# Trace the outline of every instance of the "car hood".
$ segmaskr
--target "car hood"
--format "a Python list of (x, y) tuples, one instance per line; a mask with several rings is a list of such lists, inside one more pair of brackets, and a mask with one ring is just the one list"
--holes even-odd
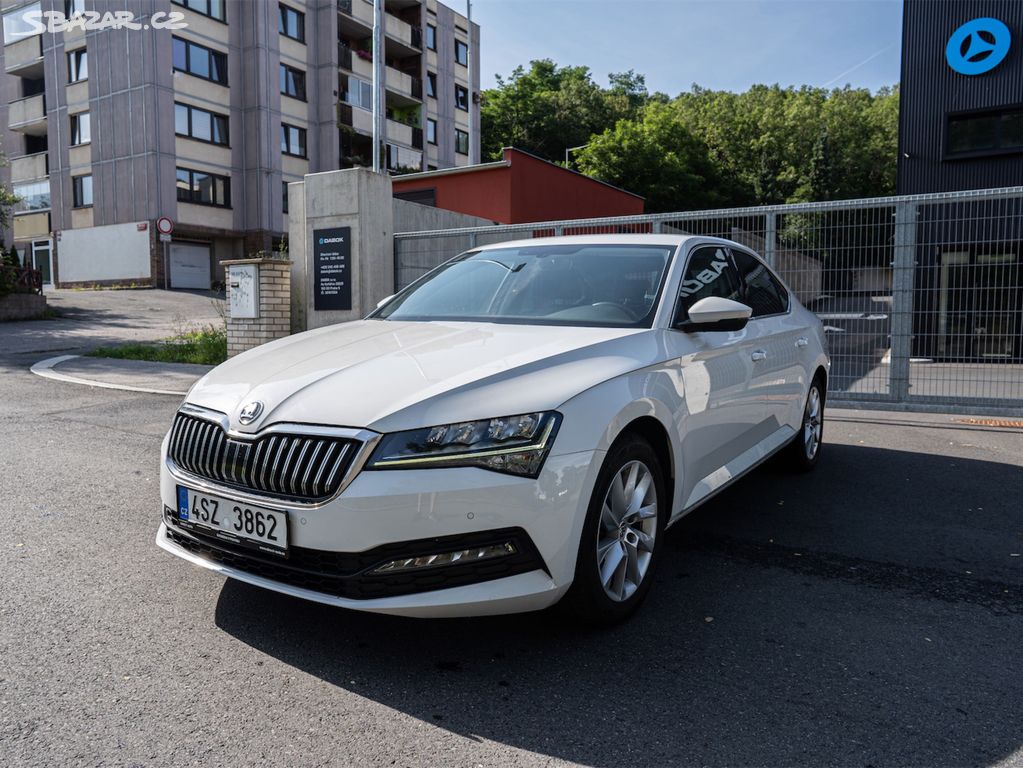
[[(363, 320), (309, 331), (266, 344), (235, 357), (204, 376), (190, 392), (186, 402), (227, 413), (233, 429), (252, 433), (273, 422), (321, 424), (372, 429), (383, 432), (555, 408), (566, 400), (604, 380), (655, 363), (659, 347), (655, 332), (647, 329), (594, 328), (477, 323), (413, 322)], [(252, 424), (242, 425), (237, 420), (242, 407), (255, 400), (263, 404), (262, 414)]]

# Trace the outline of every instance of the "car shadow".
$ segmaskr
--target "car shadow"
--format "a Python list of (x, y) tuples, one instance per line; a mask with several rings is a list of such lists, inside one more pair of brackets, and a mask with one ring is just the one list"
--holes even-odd
[[(580, 629), (551, 613), (461, 620), (412, 620), (337, 610), (227, 580), (215, 609), (218, 627), (249, 645), (323, 681), (469, 739), (489, 740), (559, 759), (599, 766), (648, 765), (957, 765), (995, 762), (1018, 749), (1023, 741), (1014, 712), (1023, 688), (1018, 640), (1023, 612), (1023, 580), (1017, 571), (990, 562), (1020, 526), (1007, 501), (1023, 494), (1023, 468), (1005, 464), (850, 445), (828, 445), (816, 473), (793, 479), (768, 464), (669, 530), (654, 589), (642, 609), (624, 625), (601, 631)], [(966, 500), (978, 511), (964, 533), (961, 511)]]

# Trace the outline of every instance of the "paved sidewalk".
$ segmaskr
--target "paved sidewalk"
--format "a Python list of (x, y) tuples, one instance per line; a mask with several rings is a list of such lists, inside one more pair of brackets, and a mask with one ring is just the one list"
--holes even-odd
[(41, 376), (70, 383), (112, 389), (184, 396), (195, 381), (214, 366), (174, 363), (164, 363), (112, 358), (65, 355), (41, 361), (32, 367), (32, 372)]
[(50, 290), (46, 292), (48, 304), (61, 315), (55, 319), (0, 323), (0, 358), (29, 356), (34, 362), (50, 355), (86, 352), (97, 347), (127, 343), (153, 341), (172, 336), (190, 327), (220, 322), (223, 300), (208, 292), (167, 291), (151, 289), (132, 290)]

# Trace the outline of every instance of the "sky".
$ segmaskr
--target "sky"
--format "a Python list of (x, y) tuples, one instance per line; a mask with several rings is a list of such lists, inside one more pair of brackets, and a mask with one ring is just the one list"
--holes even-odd
[[(902, 0), (613, 0), (472, 0), (472, 19), (481, 25), (481, 84), (484, 89), (496, 85), (495, 75), (508, 76), (516, 66), (538, 58), (550, 58), (560, 65), (588, 65), (598, 83), (605, 86), (608, 73), (633, 69), (646, 76), (647, 88), (675, 95), (695, 83), (707, 88), (741, 91), (756, 83), (837, 87), (849, 84), (874, 90), (899, 80)], [(448, 5), (464, 13), (464, 0), (444, 0)]]

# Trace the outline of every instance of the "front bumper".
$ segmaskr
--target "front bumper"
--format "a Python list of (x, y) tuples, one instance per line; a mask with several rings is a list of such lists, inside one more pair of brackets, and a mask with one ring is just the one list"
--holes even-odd
[[(190, 562), (246, 582), (305, 599), (353, 609), (413, 616), (466, 616), (539, 610), (559, 600), (571, 583), (582, 524), (599, 463), (592, 451), (550, 457), (536, 480), (471, 468), (361, 471), (341, 495), (324, 505), (284, 507), (289, 515), (290, 549), (299, 556), (282, 562), (238, 550), (163, 522), (156, 538), (159, 547)], [(403, 549), (422, 547), (441, 539), (455, 549), (509, 535), (518, 535), (517, 554), (485, 563), (448, 566), (409, 580), (408, 575), (385, 584), (379, 577), (366, 579), (365, 569), (389, 552), (401, 557)], [(176, 484), (189, 481), (173, 475), (165, 461), (162, 471), (161, 492), (165, 507), (175, 508)], [(258, 504), (254, 498), (218, 487), (216, 494)]]

